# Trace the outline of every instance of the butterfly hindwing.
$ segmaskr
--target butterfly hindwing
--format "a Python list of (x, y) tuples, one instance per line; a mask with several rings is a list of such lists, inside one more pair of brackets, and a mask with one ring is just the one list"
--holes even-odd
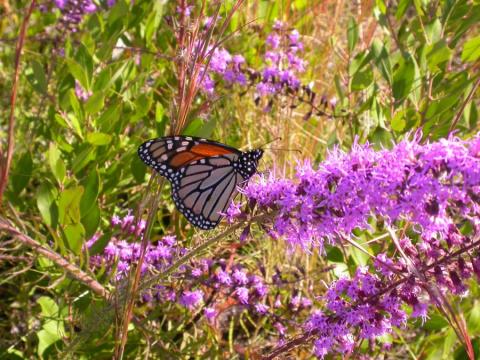
[(255, 150), (247, 152), (242, 152), (232, 147), (213, 141), (199, 138), (182, 136), (174, 136), (149, 140), (139, 147), (138, 154), (144, 162), (170, 181), (172, 185), (172, 196), (177, 208), (193, 225), (203, 229), (212, 229), (220, 222), (222, 215), (225, 211), (237, 192), (237, 188), (252, 176), (255, 172), (258, 161), (263, 154), (263, 150)]
[(237, 192), (237, 186), (244, 181), (243, 177), (236, 173), (230, 163), (239, 157), (236, 155), (223, 156), (221, 155), (194, 162), (179, 171), (180, 175), (172, 182), (172, 196), (177, 208), (193, 225), (203, 229), (210, 229), (215, 227), (220, 222), (221, 218), (220, 213), (224, 213), (226, 209)]

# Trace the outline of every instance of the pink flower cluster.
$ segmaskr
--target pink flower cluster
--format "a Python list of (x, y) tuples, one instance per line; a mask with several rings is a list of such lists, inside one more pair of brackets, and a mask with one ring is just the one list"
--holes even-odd
[[(375, 150), (368, 144), (355, 144), (349, 154), (335, 148), (316, 169), (306, 162), (298, 166), (295, 180), (258, 175), (243, 191), (250, 205), (254, 204), (258, 211), (271, 215), (271, 222), (262, 225), (273, 238), (281, 237), (292, 247), (300, 247), (307, 251), (317, 248), (323, 254), (326, 244), (335, 245), (346, 239), (355, 240), (354, 230), (369, 231), (371, 222), (377, 219), (392, 237), (395, 253), (379, 253), (374, 260), (374, 270), (360, 266), (352, 278), (341, 278), (329, 285), (326, 295), (316, 298), (322, 306), (322, 310), (317, 306), (304, 326), (306, 332), (315, 335), (314, 352), (320, 358), (332, 353), (346, 354), (351, 352), (359, 339), (372, 341), (392, 331), (392, 327), (404, 327), (407, 321), (406, 305), (412, 309), (410, 317), (421, 318), (423, 323), (428, 317), (428, 304), (441, 305), (446, 294), (465, 296), (468, 291), (467, 281), (475, 275), (480, 282), (480, 257), (478, 251), (480, 242), (480, 135), (466, 141), (453, 137), (430, 143), (421, 144), (421, 135), (417, 134), (412, 140), (405, 140), (389, 149)], [(237, 204), (233, 204), (227, 214), (231, 221), (246, 217)]]
[[(350, 237), (354, 229), (369, 230), (368, 219), (373, 216), (393, 226), (400, 221), (408, 222), (414, 231), (420, 235), (425, 251), (434, 257), (436, 243), (443, 239), (456, 243), (463, 240), (460, 235), (453, 236), (459, 220), (471, 222), (475, 229), (479, 227), (480, 197), (480, 136), (464, 141), (454, 137), (433, 143), (421, 144), (419, 135), (412, 140), (404, 140), (391, 149), (375, 150), (369, 145), (354, 144), (350, 152), (346, 153), (337, 148), (330, 152), (326, 160), (316, 169), (307, 161), (297, 167), (295, 179), (276, 178), (271, 175), (254, 177), (243, 191), (247, 198), (261, 210), (272, 213), (273, 221), (270, 234), (283, 237), (292, 246), (300, 246), (306, 250), (314, 246), (322, 250), (325, 242), (333, 244), (343, 237)], [(229, 213), (238, 214), (238, 204), (233, 204)]]

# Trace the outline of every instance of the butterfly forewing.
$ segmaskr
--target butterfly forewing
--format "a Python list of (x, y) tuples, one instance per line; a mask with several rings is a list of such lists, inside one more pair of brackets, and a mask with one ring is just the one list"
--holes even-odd
[(237, 192), (237, 187), (242, 185), (256, 170), (256, 165), (263, 152), (260, 150), (244, 153), (232, 147), (216, 142), (199, 138), (178, 136), (150, 140), (141, 145), (138, 150), (139, 156), (144, 162), (170, 181), (172, 185), (172, 196), (177, 208), (193, 225), (203, 229), (213, 229), (220, 221), (222, 216)]

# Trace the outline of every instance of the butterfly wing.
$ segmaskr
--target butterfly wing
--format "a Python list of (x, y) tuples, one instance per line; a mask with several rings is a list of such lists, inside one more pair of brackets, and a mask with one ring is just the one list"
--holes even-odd
[(221, 218), (220, 212), (224, 212), (235, 195), (237, 187), (246, 179), (234, 170), (233, 164), (237, 161), (242, 153), (236, 149), (220, 143), (204, 139), (191, 137), (176, 136), (150, 140), (141, 145), (138, 150), (138, 154), (144, 162), (170, 181), (172, 185), (172, 196), (178, 210), (194, 225), (203, 229), (212, 229), (220, 222)]
[(180, 168), (189, 164), (212, 156), (236, 154), (239, 155), (241, 152), (234, 148), (220, 143), (200, 138), (183, 136), (172, 136), (170, 137), (164, 137), (150, 140), (142, 144), (138, 149), (138, 154), (142, 161), (154, 169), (161, 175), (172, 181), (172, 176)]
[(216, 156), (193, 162), (187, 166), (180, 169), (180, 176), (172, 182), (172, 196), (178, 210), (194, 225), (202, 229), (211, 229), (217, 226), (222, 217), (219, 213), (224, 213), (237, 192), (237, 186), (244, 182), (244, 178), (233, 169), (232, 162), (238, 157), (236, 154)]

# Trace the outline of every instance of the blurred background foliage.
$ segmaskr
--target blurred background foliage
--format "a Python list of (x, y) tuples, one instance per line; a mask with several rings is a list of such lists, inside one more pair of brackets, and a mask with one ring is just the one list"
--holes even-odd
[[(308, 105), (290, 106), (279, 100), (268, 113), (256, 104), (253, 90), (217, 86), (214, 100), (199, 96), (190, 112), (185, 134), (211, 138), (242, 149), (257, 147), (276, 137), (282, 138), (271, 147), (301, 151), (267, 151), (259, 170), (291, 175), (298, 159), (321, 161), (333, 145), (348, 150), (354, 141), (388, 147), (412, 131), (422, 130), (424, 139), (437, 140), (454, 131), (463, 138), (478, 132), (480, 33), (480, 2), (461, 0), (340, 1), (265, 0), (247, 2), (234, 14), (223, 46), (231, 52), (243, 55), (250, 68), (261, 69), (266, 39), (276, 18), (301, 32), (307, 66), (301, 80), (332, 105), (332, 116), (308, 116)], [(77, 34), (58, 29), (59, 12), (49, 3), (40, 3), (44, 10), (35, 9), (30, 20), (22, 58), (16, 109), (15, 150), (1, 214), (23, 232), (89, 273), (89, 256), (101, 251), (113, 234), (109, 218), (137, 207), (146, 189), (148, 172), (135, 153), (144, 140), (169, 134), (177, 87), (175, 61), (179, 55), (169, 18), (175, 18), (177, 3), (169, 1), (118, 1), (111, 7), (97, 1), (99, 10), (85, 17)], [(58, 358), (67, 354), (83, 358), (109, 358), (114, 345), (113, 318), (99, 316), (102, 300), (95, 297), (86, 286), (66, 275), (62, 268), (5, 234), (0, 234), (2, 241), (0, 304), (0, 358)], [(139, 306), (134, 313), (142, 321), (131, 326), (126, 358), (211, 358), (240, 357), (239, 346), (258, 350), (273, 345), (262, 323), (236, 316), (227, 321), (220, 337), (209, 326), (190, 327), (178, 337), (179, 330), (195, 316), (173, 305), (151, 309)], [(321, 282), (366, 262), (365, 255), (354, 249), (329, 248), (325, 256), (294, 253), (286, 258), (284, 244), (263, 239), (261, 231), (252, 230), (253, 240), (236, 253), (236, 260), (254, 269), (260, 261), (271, 274), (277, 264), (302, 268), (305, 274), (316, 274), (314, 279), (307, 276), (296, 288), (320, 295), (324, 288)], [(465, 358), (458, 341), (446, 321), (434, 313), (425, 325), (394, 337), (390, 356), (409, 358)], [(0, 1), (0, 144), (5, 148), (17, 35), (29, 1)], [(188, 247), (212, 235), (194, 229), (174, 211), (168, 186), (164, 186), (152, 239), (174, 233)], [(477, 351), (479, 327), (478, 287), (472, 286), (471, 295), (457, 304), (462, 308)], [(239, 240), (234, 236), (220, 248), (210, 249), (211, 256), (225, 256)], [(87, 254), (83, 244), (98, 232), (102, 232), (101, 245)], [(357, 235), (365, 243), (383, 233), (383, 228)], [(82, 101), (75, 89), (77, 83), (90, 95)], [(225, 17), (233, 2), (225, 1), (220, 14)], [(97, 274), (99, 281), (110, 288), (107, 277)], [(303, 349), (296, 356), (309, 358), (309, 349)], [(334, 271), (324, 270), (334, 263)]]

